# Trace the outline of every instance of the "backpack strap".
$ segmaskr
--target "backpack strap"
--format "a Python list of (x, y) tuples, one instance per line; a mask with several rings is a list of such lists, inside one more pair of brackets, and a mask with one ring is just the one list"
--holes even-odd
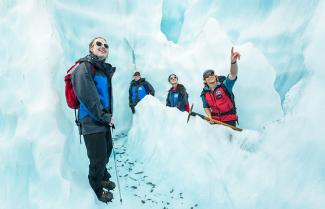
[[(87, 68), (86, 68), (88, 73), (90, 74), (93, 79), (94, 77), (96, 72), (95, 67), (92, 63), (86, 60), (82, 61), (79, 63), (84, 62), (85, 62)], [(89, 70), (89, 66), (91, 69), (91, 73)]]
[(222, 82), (220, 86), (222, 88), (226, 94), (230, 99), (234, 107), (232, 108), (235, 109), (235, 114), (236, 112), (236, 107), (234, 98), (234, 94), (228, 91), (226, 87)]
[(218, 80), (220, 83), (224, 83), (222, 82), (226, 80), (226, 76), (218, 76), (217, 78), (217, 82)]
[(82, 132), (81, 129), (81, 124), (79, 118), (79, 114), (77, 114), (77, 110), (75, 109), (74, 108), (75, 118), (75, 122), (78, 128), (80, 141), (80, 144), (82, 144), (81, 139)]
[(83, 62), (87, 62), (91, 64), (92, 70), (91, 75), (92, 73), (92, 77), (94, 77), (95, 73), (95, 66), (91, 63), (85, 60), (80, 60), (82, 61), (79, 60), (75, 62), (75, 64), (70, 67), (67, 71), (68, 74), (71, 70), (72, 70), (78, 65)]
[(223, 82), (226, 80), (226, 76), (218, 76), (218, 81), (220, 82), (220, 86), (224, 91), (226, 94), (230, 99), (233, 104), (235, 111), (236, 113), (236, 108), (234, 99), (234, 95), (233, 93), (228, 91), (228, 90), (224, 84)]
[[(233, 105), (233, 107), (229, 112), (225, 113), (224, 112), (224, 116), (226, 114), (237, 114), (237, 110), (235, 102), (234, 94), (233, 93), (228, 91), (226, 87), (223, 83), (221, 83), (221, 87), (224, 91), (226, 94), (230, 99)], [(238, 120), (238, 116), (236, 121), (237, 123), (238, 124), (239, 124)]]
[(95, 67), (92, 63), (91, 65), (92, 69), (92, 77), (96, 76), (95, 75), (95, 71), (96, 73), (95, 68)]
[[(88, 62), (85, 60), (78, 60), (73, 66), (68, 69), (67, 73), (73, 69), (78, 65), (83, 62), (86, 62), (90, 64), (91, 66), (91, 73), (90, 73), (92, 78), (94, 79), (95, 71), (96, 73), (94, 65), (92, 63)], [(75, 109), (74, 108), (75, 118), (75, 122), (78, 127), (79, 133), (80, 144), (82, 144), (81, 138), (82, 132), (81, 123), (79, 118), (79, 114), (77, 114), (77, 110)], [(89, 72), (88, 67), (87, 65), (87, 72)]]
[(71, 70), (75, 69), (76, 66), (80, 64), (79, 60), (78, 62), (77, 60), (74, 65), (73, 65), (67, 70), (67, 74), (69, 74)]

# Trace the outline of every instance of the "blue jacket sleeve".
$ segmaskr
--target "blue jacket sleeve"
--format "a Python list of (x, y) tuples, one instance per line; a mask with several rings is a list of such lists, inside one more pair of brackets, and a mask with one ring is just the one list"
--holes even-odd
[(223, 83), (227, 89), (229, 93), (232, 93), (232, 90), (235, 83), (237, 79), (237, 75), (235, 80), (230, 80), (229, 78), (229, 74), (224, 81), (223, 82)]
[(201, 95), (202, 102), (203, 104), (203, 108), (210, 108), (210, 107), (206, 101), (205, 96), (203, 95)]

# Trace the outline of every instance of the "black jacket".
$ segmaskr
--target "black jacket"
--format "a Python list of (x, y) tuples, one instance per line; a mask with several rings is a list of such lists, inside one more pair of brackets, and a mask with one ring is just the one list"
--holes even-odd
[[(132, 80), (130, 84), (129, 91), (129, 106), (136, 106), (136, 105), (140, 100), (137, 94), (139, 87), (142, 86), (144, 87), (147, 93), (148, 94), (152, 94), (150, 95), (154, 96), (155, 92), (154, 88), (152, 86), (149, 82), (144, 79), (146, 78), (142, 78), (137, 81), (133, 80)], [(136, 90), (135, 95), (133, 95), (132, 91), (133, 86)], [(136, 97), (136, 101), (134, 101), (133, 103), (132, 98), (134, 96)]]
[[(116, 69), (110, 64), (98, 59), (94, 55), (89, 55), (79, 60), (80, 64), (76, 67), (72, 73), (72, 82), (75, 93), (79, 100), (85, 108), (80, 107), (79, 111), (79, 115), (87, 115), (79, 119), (81, 123), (82, 134), (89, 134), (94, 133), (105, 132), (108, 124), (111, 119), (113, 111), (113, 103), (112, 88), (111, 79)], [(104, 109), (104, 104), (101, 100), (97, 85), (95, 80), (95, 75), (100, 75), (102, 78), (107, 79), (107, 92), (109, 105), (105, 104), (109, 107)]]
[[(177, 107), (179, 110), (184, 111), (185, 111), (185, 106), (188, 102), (188, 95), (185, 88), (182, 84), (178, 84), (175, 91), (173, 88), (173, 86), (169, 91), (166, 100), (166, 106), (173, 107)], [(173, 94), (174, 94), (177, 93), (179, 94), (178, 98), (178, 102), (177, 104), (173, 104)]]

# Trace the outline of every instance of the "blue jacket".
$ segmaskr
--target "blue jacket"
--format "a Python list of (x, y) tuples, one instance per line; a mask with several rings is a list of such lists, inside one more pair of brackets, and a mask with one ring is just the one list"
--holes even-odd
[(152, 86), (149, 82), (144, 79), (146, 78), (142, 78), (138, 81), (132, 80), (129, 89), (129, 106), (136, 106), (138, 102), (142, 100), (146, 95), (150, 94), (154, 96), (155, 92), (154, 88)]
[(72, 73), (72, 82), (74, 91), (80, 103), (79, 113), (79, 117), (81, 124), (82, 135), (101, 132), (106, 132), (107, 128), (112, 116), (113, 110), (113, 101), (111, 79), (115, 71), (115, 67), (113, 67), (109, 64), (96, 58), (94, 55), (89, 55), (79, 60), (80, 64), (76, 67)]
[(175, 90), (173, 87), (169, 90), (166, 101), (166, 105), (170, 107), (176, 107), (180, 110), (183, 111), (185, 111), (185, 107), (188, 102), (188, 95), (185, 88), (182, 84), (178, 84)]

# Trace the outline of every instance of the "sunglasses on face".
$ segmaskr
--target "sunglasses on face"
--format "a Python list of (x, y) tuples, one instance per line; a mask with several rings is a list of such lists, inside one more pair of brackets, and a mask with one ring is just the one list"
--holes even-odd
[(109, 48), (108, 44), (103, 44), (102, 42), (96, 41), (96, 45), (100, 47), (101, 46), (103, 45), (107, 50)]
[(211, 76), (214, 76), (214, 72), (213, 71), (209, 71), (204, 74), (204, 79), (205, 79)]
[(176, 79), (177, 81), (177, 76), (171, 76), (169, 79), (169, 81)]

